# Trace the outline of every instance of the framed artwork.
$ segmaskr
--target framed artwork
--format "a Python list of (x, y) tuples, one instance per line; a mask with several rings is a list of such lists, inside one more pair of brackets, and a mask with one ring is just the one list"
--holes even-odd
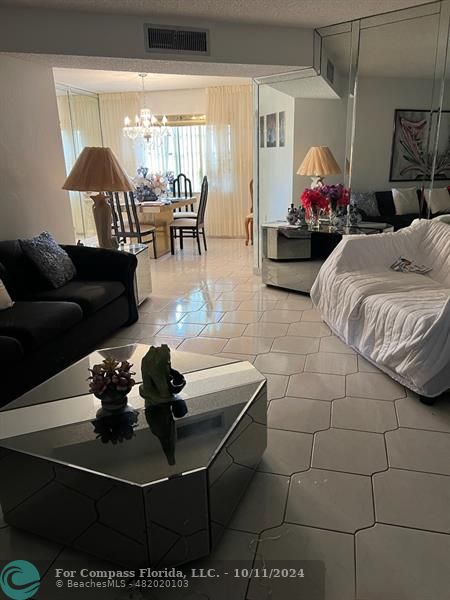
[[(396, 109), (394, 117), (394, 126), (391, 155), (390, 172), (389, 181), (430, 181), (433, 162), (433, 151), (432, 146), (436, 135), (439, 115), (438, 111), (403, 109)], [(450, 111), (442, 111), (435, 175), (435, 179), (450, 180)]]
[(277, 137), (277, 113), (271, 113), (266, 116), (266, 147), (268, 148), (272, 147), (276, 147)]
[(259, 120), (259, 147), (264, 149), (265, 145), (265, 117), (260, 115)]
[(278, 142), (279, 147), (285, 147), (286, 140), (285, 125), (285, 111), (282, 111), (278, 113), (278, 136), (279, 144)]

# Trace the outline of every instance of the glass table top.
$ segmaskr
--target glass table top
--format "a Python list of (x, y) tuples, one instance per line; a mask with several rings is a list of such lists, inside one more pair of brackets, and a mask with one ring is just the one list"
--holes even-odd
[[(136, 343), (113, 348), (102, 349), (92, 353), (80, 360), (0, 409), (0, 413), (11, 409), (49, 402), (57, 400), (90, 394), (88, 377), (90, 368), (95, 364), (101, 363), (106, 356), (111, 356), (120, 361), (127, 360), (133, 364), (133, 369), (136, 373), (134, 378), (138, 384), (142, 382), (140, 367), (142, 359), (148, 349), (148, 345)], [(171, 350), (172, 367), (184, 374), (215, 366), (236, 362), (236, 360)]]
[[(190, 353), (172, 351), (172, 364), (185, 375), (187, 384), (174, 403), (154, 406), (145, 406), (144, 399), (139, 396), (139, 385), (135, 386), (128, 396), (129, 405), (135, 409), (113, 417), (96, 418), (96, 414), (101, 405), (99, 400), (86, 391), (87, 364), (99, 362), (104, 350), (86, 358), (57, 376), (70, 382), (72, 390), (76, 389), (75, 379), (84, 380), (80, 387), (85, 393), (71, 397), (49, 400), (50, 396), (65, 396), (61, 382), (40, 386), (44, 403), (29, 405), (0, 412), (0, 448), (15, 450), (61, 464), (69, 465), (139, 485), (145, 485), (207, 466), (236, 422), (264, 385), (265, 378), (248, 362), (233, 362)], [(136, 344), (133, 351), (130, 346), (118, 348), (117, 357), (122, 351), (131, 353), (129, 358), (137, 366), (148, 347)], [(175, 416), (186, 409), (187, 413), (181, 419)]]

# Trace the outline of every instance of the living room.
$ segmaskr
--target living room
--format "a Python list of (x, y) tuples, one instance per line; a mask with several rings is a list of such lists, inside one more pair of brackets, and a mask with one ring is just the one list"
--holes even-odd
[[(412, 6), (412, 1), (353, 3), (241, 3), (220, 7), (207, 3), (151, 2), (152, 15), (138, 2), (119, 9), (110, 1), (96, 11), (80, 0), (62, 8), (50, 1), (25, 1), (2, 8), (0, 69), (5, 87), (0, 108), (2, 216), (0, 223), (0, 275), (10, 302), (0, 311), (0, 349), (7, 376), (0, 412), (0, 594), (12, 599), (22, 585), (28, 597), (182, 598), (187, 597), (286, 598), (377, 600), (443, 600), (448, 597), (450, 474), (449, 330), (449, 265), (448, 62), (449, 1)], [(149, 91), (159, 78), (203, 78), (220, 85), (251, 85), (253, 92), (253, 169), (245, 173), (236, 232), (228, 236), (205, 221), (207, 241), (174, 237), (175, 252), (154, 256), (151, 243), (97, 248), (88, 192), (112, 192), (102, 188), (76, 191), (72, 197), (92, 230), (75, 229), (70, 197), (62, 188), (70, 170), (65, 163), (57, 100), (80, 86), (101, 106), (97, 96), (138, 92), (139, 73), (149, 73), (144, 84)], [(209, 31), (209, 55), (149, 53), (142, 45), (142, 31), (149, 23)], [(176, 114), (202, 115), (200, 108), (170, 110), (153, 89), (144, 98), (158, 119)], [(136, 175), (115, 146), (118, 173), (131, 180)], [(101, 76), (111, 85), (126, 77), (128, 90), (101, 89)], [(120, 106), (116, 138), (128, 142), (122, 131), (124, 114)], [(254, 239), (246, 244), (244, 220), (248, 215)], [(227, 217), (223, 207), (214, 214), (218, 228)], [(215, 206), (209, 168), (210, 197), (205, 215)], [(116, 236), (110, 211), (108, 236)]]

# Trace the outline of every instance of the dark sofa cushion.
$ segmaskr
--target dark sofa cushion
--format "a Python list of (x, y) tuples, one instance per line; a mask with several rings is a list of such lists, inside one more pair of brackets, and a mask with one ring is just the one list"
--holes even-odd
[(391, 216), (369, 217), (364, 217), (364, 221), (369, 222), (384, 222), (388, 224), (393, 226), (395, 231), (396, 231), (402, 228), (407, 227), (411, 224), (413, 220), (419, 218), (418, 215), (395, 215)]
[(34, 295), (33, 299), (44, 301), (66, 301), (75, 303), (80, 306), (85, 316), (89, 315), (94, 313), (125, 293), (125, 287), (120, 281), (86, 281), (74, 280), (61, 287), (56, 289), (42, 291)]
[(23, 252), (18, 240), (12, 240), (8, 241), (0, 241), (0, 269), (1, 277), (10, 295), (14, 300), (19, 299), (24, 299), (35, 291), (50, 288), (48, 283), (30, 259)]
[(38, 348), (47, 342), (61, 335), (81, 321), (83, 317), (82, 309), (77, 304), (68, 302), (37, 302), (17, 301), (13, 307), (0, 312), (0, 336), (7, 336), (15, 338), (22, 344), (26, 352)]
[[(25, 354), (24, 349), (22, 345), (18, 339), (12, 337), (0, 335), (0, 354), (2, 362), (2, 367), (15, 368), (20, 361), (23, 360)], [(1, 388), (0, 393), (1, 395)]]
[(376, 196), (380, 216), (395, 216), (395, 207), (391, 190), (386, 191), (379, 191), (375, 192), (375, 198)]

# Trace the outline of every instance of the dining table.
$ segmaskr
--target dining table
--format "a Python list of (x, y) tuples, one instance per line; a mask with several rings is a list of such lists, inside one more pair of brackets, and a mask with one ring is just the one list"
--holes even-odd
[(153, 225), (156, 229), (156, 240), (158, 257), (170, 252), (170, 225), (173, 221), (173, 212), (178, 209), (185, 210), (191, 210), (189, 206), (197, 204), (198, 199), (197, 195), (186, 197), (163, 197), (155, 201), (145, 201), (136, 203), (139, 222), (143, 225)]

